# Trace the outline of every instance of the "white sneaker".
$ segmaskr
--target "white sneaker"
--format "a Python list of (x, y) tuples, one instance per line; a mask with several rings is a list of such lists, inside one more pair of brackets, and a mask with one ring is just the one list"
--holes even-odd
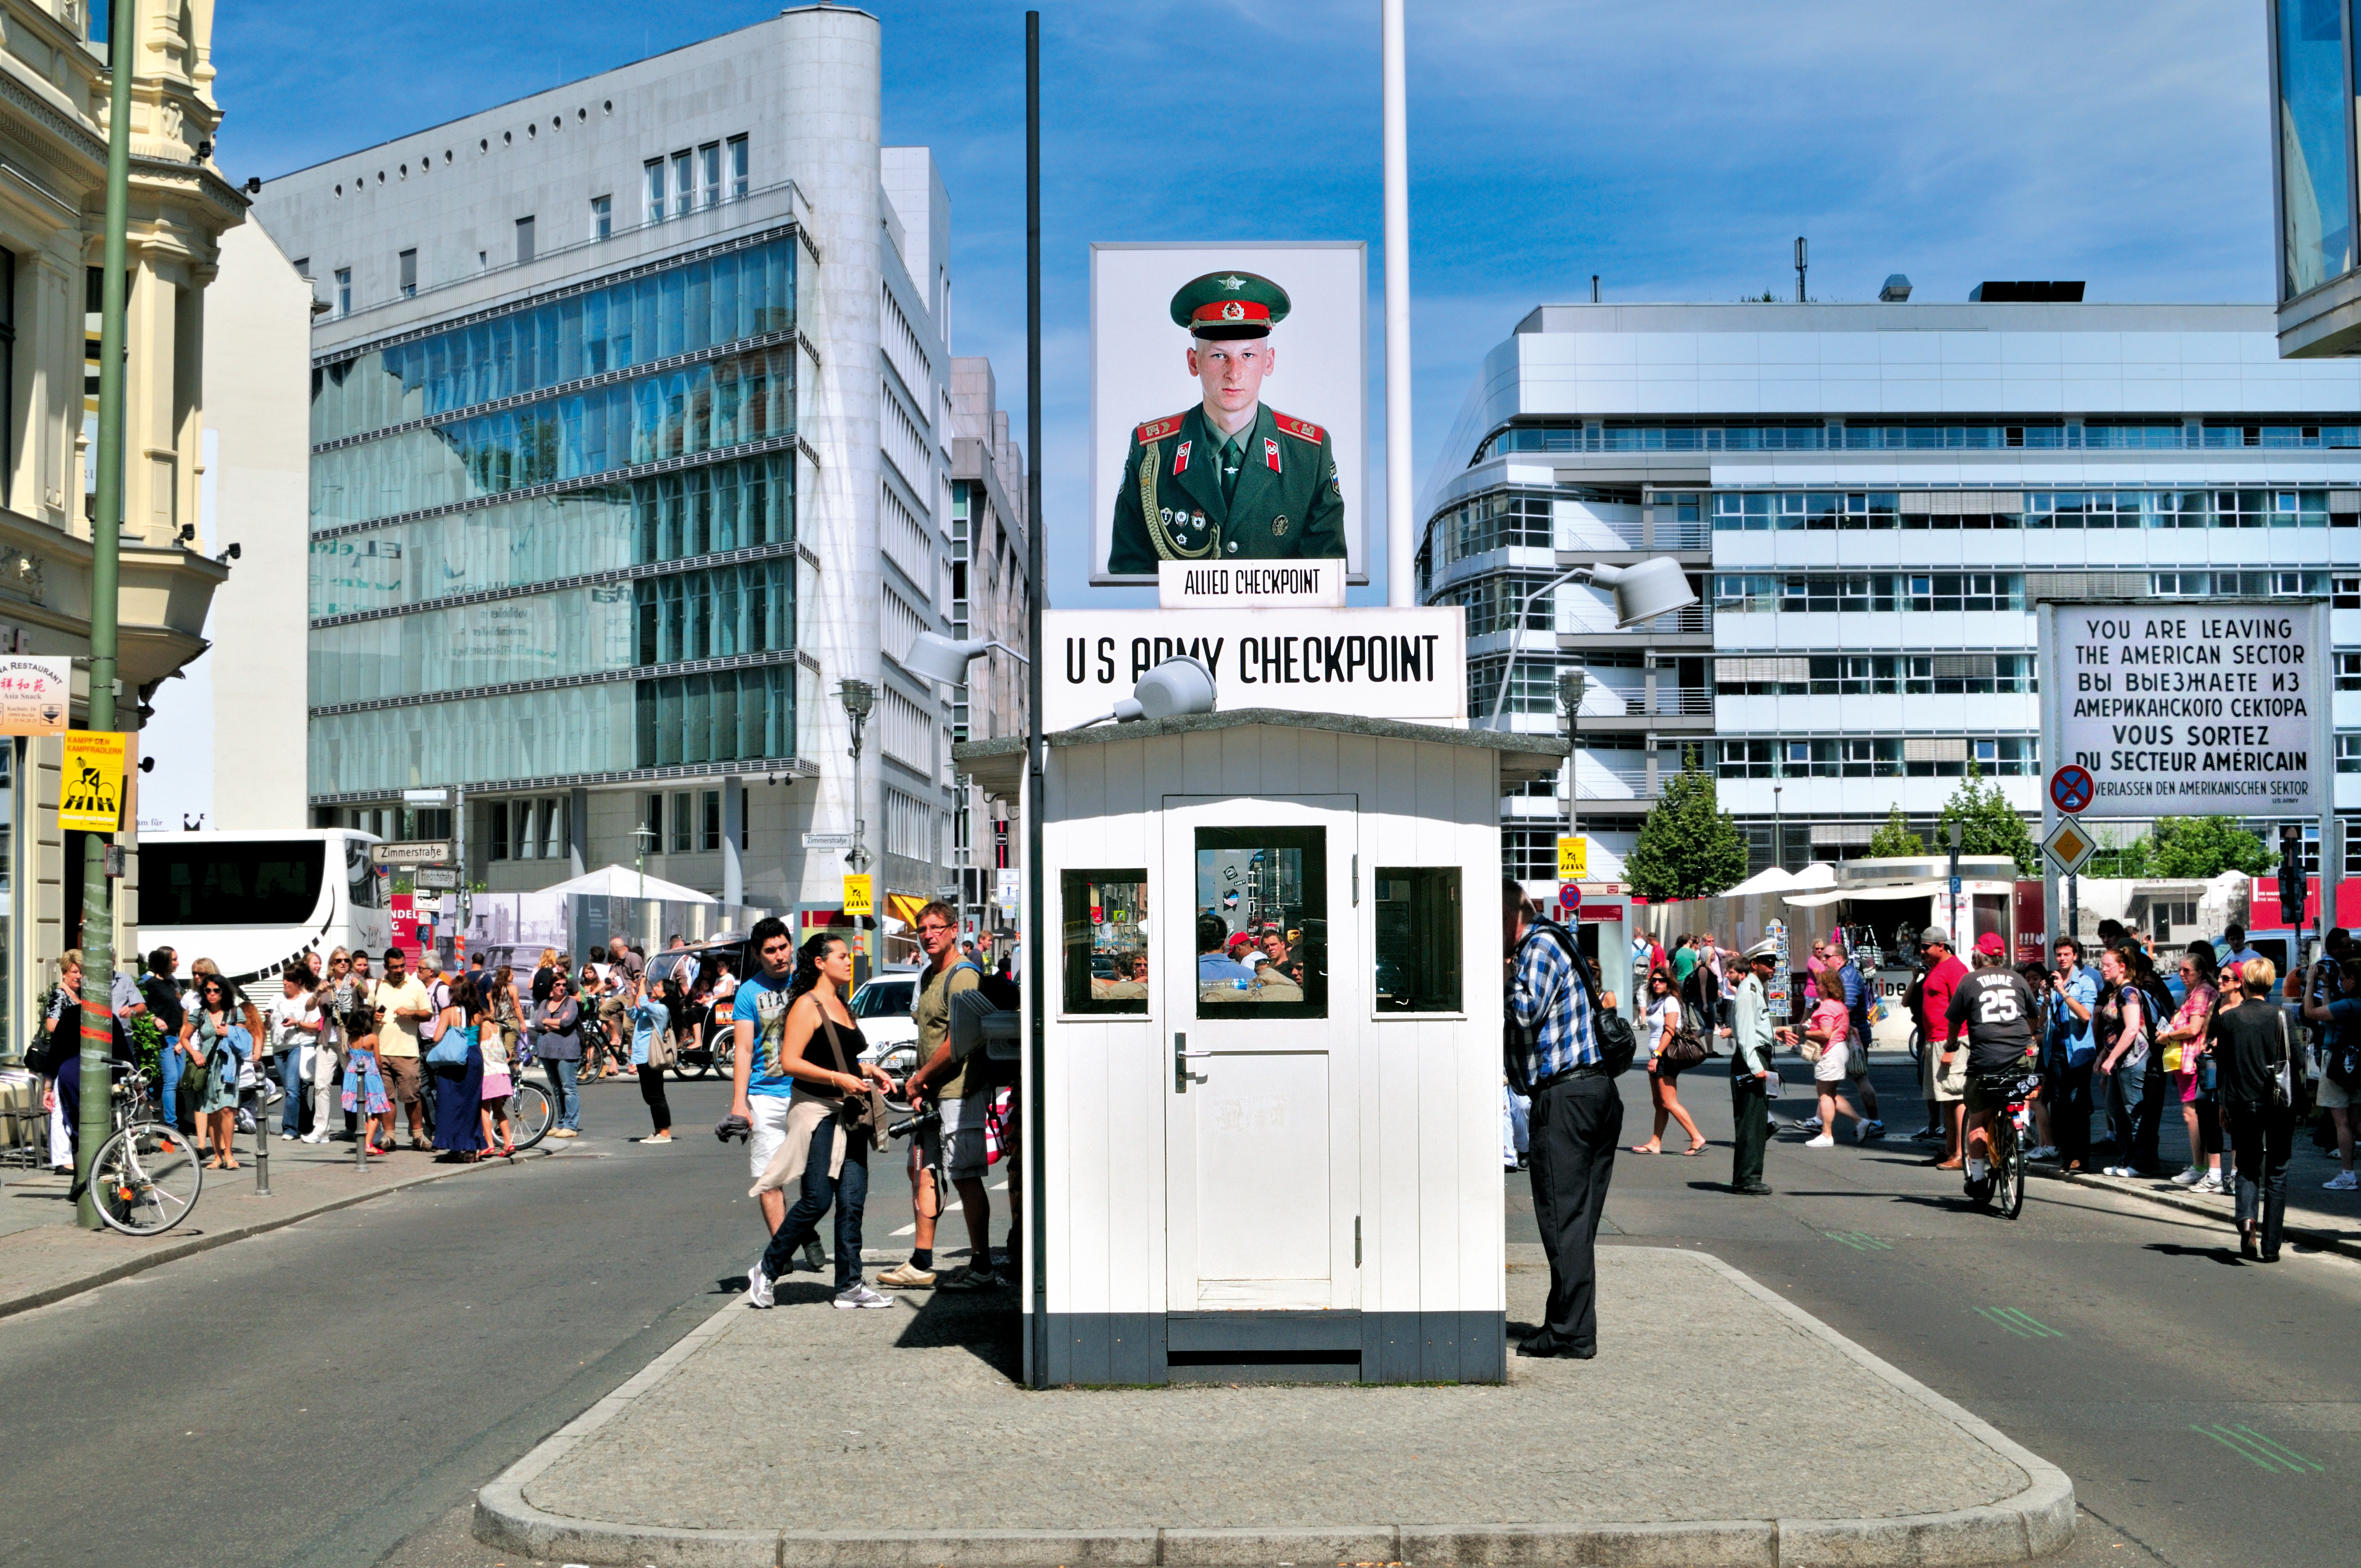
[(774, 1305), (774, 1280), (764, 1270), (763, 1259), (759, 1257), (748, 1272), (749, 1282), (746, 1297), (748, 1307), (758, 1309), (772, 1309)]
[(315, 1131), (314, 1133), (303, 1135), (299, 1141), (308, 1145), (319, 1145), (326, 1143), (328, 1140), (325, 1135)]
[(2059, 1157), (2059, 1151), (2055, 1146), (2040, 1145), (2027, 1151), (2026, 1157), (2029, 1160), (2036, 1161), (2056, 1160)]
[(891, 1309), (896, 1305), (895, 1299), (872, 1289), (864, 1284), (856, 1284), (833, 1297), (833, 1305), (839, 1310), (868, 1310)]
[(2191, 1166), (2170, 1179), (2174, 1184), (2184, 1188), (2196, 1186), (2203, 1179), (2203, 1174), (2200, 1168)]
[(2354, 1171), (2345, 1171), (2323, 1184), (2324, 1190), (2350, 1191), (2361, 1187), (2361, 1181)]
[(2206, 1175), (2192, 1188), (2192, 1191), (2202, 1194), (2222, 1195), (2226, 1190), (2219, 1171), (2209, 1169)]
[(1803, 1146), (1811, 1147), (1835, 1147), (1835, 1141), (1832, 1136), (1823, 1132), (1819, 1136), (1807, 1140)]

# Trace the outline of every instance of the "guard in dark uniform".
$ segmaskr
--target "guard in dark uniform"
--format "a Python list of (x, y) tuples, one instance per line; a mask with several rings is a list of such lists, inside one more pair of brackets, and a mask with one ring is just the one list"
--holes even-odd
[(1742, 1195), (1768, 1195), (1772, 1190), (1763, 1180), (1764, 1159), (1771, 1131), (1767, 1092), (1777, 1043), (1767, 994), (1767, 981), (1776, 969), (1778, 955), (1776, 939), (1764, 938), (1748, 950), (1749, 971), (1735, 988), (1732, 1025), (1726, 1030), (1732, 1043), (1731, 1080), (1734, 1134), (1731, 1191)]
[(1153, 576), (1160, 560), (1219, 562), (1345, 557), (1342, 490), (1329, 435), (1321, 426), (1272, 410), (1259, 400), (1260, 384), (1276, 364), (1269, 330), (1290, 312), (1289, 297), (1277, 284), (1254, 273), (1211, 273), (1183, 285), (1171, 301), (1172, 320), (1191, 334), (1188, 366), (1205, 391), (1197, 406), (1136, 427), (1117, 487), (1109, 574)]

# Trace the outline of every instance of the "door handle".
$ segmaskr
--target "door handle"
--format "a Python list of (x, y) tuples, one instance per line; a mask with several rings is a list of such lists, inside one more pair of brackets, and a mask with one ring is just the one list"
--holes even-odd
[(1203, 1075), (1191, 1072), (1186, 1066), (1186, 1060), (1211, 1057), (1214, 1052), (1191, 1052), (1186, 1049), (1186, 1034), (1176, 1032), (1173, 1037), (1174, 1054), (1175, 1093), (1185, 1094), (1190, 1081), (1204, 1082), (1208, 1080)]

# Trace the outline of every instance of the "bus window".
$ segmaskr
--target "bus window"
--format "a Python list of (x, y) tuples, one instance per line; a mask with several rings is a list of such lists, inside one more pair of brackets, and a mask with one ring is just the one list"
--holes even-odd
[(368, 846), (359, 839), (345, 839), (348, 900), (351, 907), (371, 909), (380, 907), (379, 879), (370, 859)]
[(300, 926), (310, 922), (319, 905), (325, 845), (318, 840), (216, 840), (143, 845), (140, 870), (141, 925), (151, 927), (260, 925)]

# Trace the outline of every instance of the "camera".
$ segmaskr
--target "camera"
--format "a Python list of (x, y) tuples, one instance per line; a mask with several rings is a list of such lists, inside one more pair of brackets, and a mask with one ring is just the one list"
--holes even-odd
[(928, 1110), (908, 1117), (897, 1123), (889, 1124), (885, 1130), (889, 1137), (899, 1138), (939, 1124), (941, 1120), (940, 1110)]

